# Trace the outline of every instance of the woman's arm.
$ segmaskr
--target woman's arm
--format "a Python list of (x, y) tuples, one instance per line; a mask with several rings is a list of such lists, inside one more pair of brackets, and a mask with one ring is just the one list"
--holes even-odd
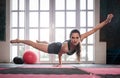
[(111, 22), (112, 18), (113, 18), (113, 14), (108, 14), (108, 15), (105, 21), (104, 21), (97, 25), (91, 30), (83, 34), (81, 34), (81, 41), (84, 41), (82, 40), (88, 37), (88, 36), (94, 33), (98, 30), (100, 29), (110, 22)]
[(60, 53), (58, 54), (59, 64), (57, 65), (62, 65), (62, 61), (61, 60), (62, 54)]
[(60, 53), (59, 52), (58, 57), (59, 62), (56, 66), (55, 64), (55, 67), (61, 67), (62, 65), (62, 59), (61, 61), (62, 54)]

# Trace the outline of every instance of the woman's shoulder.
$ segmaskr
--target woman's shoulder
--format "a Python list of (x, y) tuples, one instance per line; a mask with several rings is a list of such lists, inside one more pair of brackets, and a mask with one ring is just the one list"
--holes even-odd
[(66, 40), (63, 42), (63, 46), (68, 47), (69, 43), (70, 45), (70, 40)]
[(64, 46), (67, 46), (70, 41), (71, 40), (65, 40), (63, 43)]
[(66, 53), (67, 51), (68, 53), (68, 42), (66, 41), (64, 41), (62, 45), (62, 51)]

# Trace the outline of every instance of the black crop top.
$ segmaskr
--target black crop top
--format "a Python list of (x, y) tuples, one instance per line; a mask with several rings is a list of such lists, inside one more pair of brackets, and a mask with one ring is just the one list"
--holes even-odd
[(76, 51), (76, 49), (72, 50), (70, 50), (70, 45), (71, 41), (69, 40), (67, 40), (68, 44), (68, 48), (69, 52), (67, 52), (67, 55), (73, 55)]

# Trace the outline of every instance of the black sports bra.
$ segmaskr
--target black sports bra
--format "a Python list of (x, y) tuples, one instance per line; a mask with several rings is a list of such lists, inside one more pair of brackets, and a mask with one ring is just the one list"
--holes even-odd
[(67, 40), (68, 44), (68, 48), (69, 52), (68, 50), (67, 55), (73, 55), (76, 51), (76, 49), (72, 50), (70, 50), (70, 45), (71, 41), (69, 40)]

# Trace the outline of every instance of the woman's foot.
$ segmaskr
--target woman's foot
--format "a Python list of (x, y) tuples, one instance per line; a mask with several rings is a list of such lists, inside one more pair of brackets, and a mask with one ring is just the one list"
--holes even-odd
[(10, 43), (19, 43), (19, 39), (14, 39), (16, 40), (11, 40)]

